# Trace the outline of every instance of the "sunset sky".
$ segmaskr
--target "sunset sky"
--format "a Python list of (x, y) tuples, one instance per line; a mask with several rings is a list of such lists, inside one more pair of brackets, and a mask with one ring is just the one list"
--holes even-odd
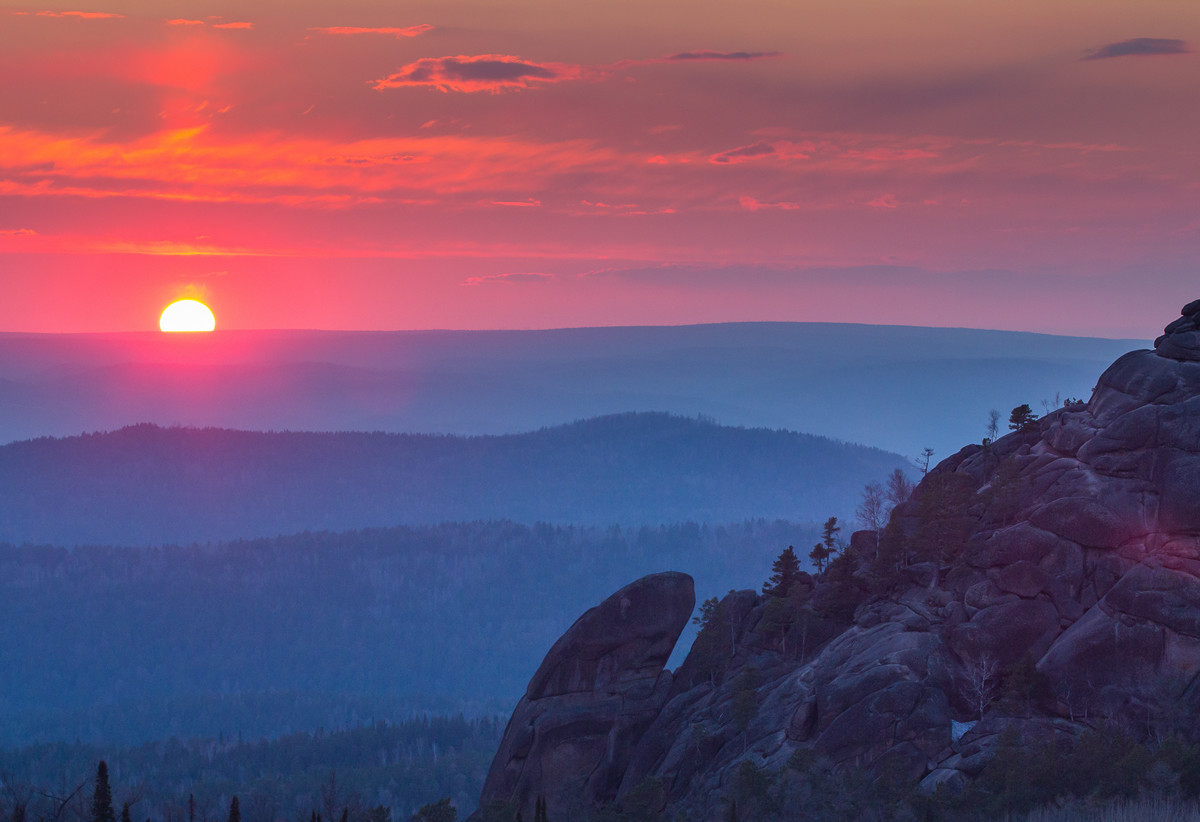
[(650, 0), (585, 3), (545, 0), (179, 2), (115, 1), (0, 7), (0, 331), (109, 331), (153, 329), (164, 304), (190, 296), (211, 304), (220, 328), (518, 328), (759, 320), (815, 320), (1014, 329), (1147, 338), (1200, 290), (1200, 8), (1196, 0)]

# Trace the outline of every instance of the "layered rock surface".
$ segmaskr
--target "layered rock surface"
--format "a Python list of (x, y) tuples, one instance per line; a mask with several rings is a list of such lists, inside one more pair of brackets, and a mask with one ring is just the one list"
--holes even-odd
[(530, 682), (509, 723), (483, 789), (481, 808), (498, 801), (519, 809), (525, 818), (533, 818), (538, 796), (545, 797), (549, 816), (562, 819), (586, 807), (614, 801), (634, 749), (665, 703), (672, 684), (672, 673), (663, 669), (696, 604), (692, 577), (677, 572), (647, 576), (625, 587), (583, 615), (554, 645)]
[[(716, 667), (699, 641), (674, 679), (660, 669), (670, 651), (664, 639), (686, 616), (647, 615), (653, 643), (624, 621), (604, 646), (611, 619), (586, 616), (553, 648), (512, 718), (483, 799), (517, 797), (524, 808), (532, 790), (599, 804), (627, 793), (648, 778), (661, 781), (671, 810), (699, 820), (716, 815), (734, 769), (743, 761), (779, 768), (798, 750), (813, 750), (844, 766), (865, 767), (934, 786), (959, 781), (981, 770), (1004, 727), (1016, 727), (1031, 738), (1074, 733), (1103, 718), (1149, 729), (1163, 714), (1200, 703), (1200, 303), (1195, 301), (1156, 342), (1154, 350), (1129, 352), (1105, 371), (1088, 403), (1074, 402), (991, 444), (969, 446), (936, 467), (893, 514), (892, 527), (906, 536), (913, 558), (921, 558), (932, 497), (951, 479), (967, 490), (964, 535), (941, 560), (906, 566), (889, 592), (859, 604), (852, 621), (831, 632), (827, 623), (781, 631), (772, 621), (769, 598), (747, 591), (732, 594), (722, 603), (729, 630), (728, 654)], [(1021, 665), (1038, 671), (1046, 686), (1019, 709), (995, 704), (980, 681)], [(874, 541), (858, 539), (860, 569), (872, 560), (863, 549)], [(665, 584), (653, 576), (623, 591)], [(654, 647), (654, 654), (617, 650), (627, 645)], [(984, 713), (964, 736), (951, 732)]]

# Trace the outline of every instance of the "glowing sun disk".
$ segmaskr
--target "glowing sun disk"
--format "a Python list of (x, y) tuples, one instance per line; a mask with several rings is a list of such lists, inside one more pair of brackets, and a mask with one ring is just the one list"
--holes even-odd
[(190, 299), (184, 299), (172, 303), (165, 308), (160, 316), (159, 327), (162, 332), (212, 332), (215, 327), (215, 318), (211, 310), (201, 302)]

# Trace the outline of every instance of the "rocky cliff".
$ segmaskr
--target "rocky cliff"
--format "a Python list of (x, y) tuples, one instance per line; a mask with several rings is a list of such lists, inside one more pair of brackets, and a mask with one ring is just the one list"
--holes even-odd
[(741, 763), (779, 769), (799, 750), (922, 786), (955, 789), (983, 769), (1003, 730), (1013, 728), (1030, 739), (1075, 734), (1099, 722), (1119, 722), (1143, 734), (1200, 705), (1200, 393), (1200, 300), (1187, 305), (1151, 350), (1130, 352), (1105, 371), (1088, 402), (1072, 402), (994, 442), (968, 446), (930, 471), (881, 534), (857, 534), (842, 558), (815, 580), (800, 579), (780, 593), (732, 592), (708, 615), (708, 624), (675, 676), (661, 670), (693, 604), (690, 579), (664, 574), (634, 583), (585, 616), (554, 646), (513, 716), (484, 789), (481, 807), (510, 802), (530, 818), (537, 795), (546, 795), (551, 818), (566, 818), (630, 794), (649, 781), (662, 787), (657, 802), (690, 820), (715, 818)]

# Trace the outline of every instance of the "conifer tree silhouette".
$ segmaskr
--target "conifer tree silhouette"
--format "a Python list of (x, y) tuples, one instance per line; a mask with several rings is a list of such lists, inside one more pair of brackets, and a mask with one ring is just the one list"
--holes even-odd
[(111, 788), (109, 782), (107, 763), (102, 760), (98, 763), (93, 797), (91, 822), (116, 822), (113, 806)]

